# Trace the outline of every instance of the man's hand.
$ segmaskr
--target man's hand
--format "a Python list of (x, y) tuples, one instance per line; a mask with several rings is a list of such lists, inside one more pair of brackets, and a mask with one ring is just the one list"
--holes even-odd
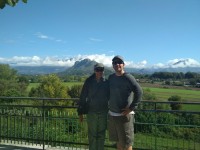
[(131, 112), (132, 111), (134, 111), (128, 108), (125, 108), (121, 110), (124, 112), (120, 113), (125, 116)]
[(79, 115), (79, 121), (82, 122), (83, 122), (83, 115)]

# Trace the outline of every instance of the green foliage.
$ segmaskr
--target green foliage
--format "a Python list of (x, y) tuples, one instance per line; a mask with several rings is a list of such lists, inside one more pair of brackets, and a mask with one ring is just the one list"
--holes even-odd
[(165, 82), (166, 85), (170, 85), (171, 84), (170, 81), (165, 81)]
[(151, 77), (152, 78), (167, 79), (183, 79), (184, 78), (184, 74), (181, 72), (182, 73), (170, 72), (156, 72), (152, 74)]
[(197, 79), (193, 78), (188, 80), (190, 85), (191, 85), (195, 86), (197, 81), (195, 80)]
[(165, 113), (167, 112), (162, 113), (146, 112), (139, 112), (135, 117), (135, 118), (139, 124), (136, 123), (135, 126), (137, 133), (149, 134), (150, 135), (165, 138), (172, 138), (192, 140), (195, 139), (198, 141), (200, 139), (199, 135), (200, 131), (198, 127), (200, 124), (200, 116), (196, 114), (184, 113)]
[(81, 93), (82, 87), (84, 85), (74, 85), (68, 90), (68, 94), (69, 94), (71, 98), (79, 98)]
[(69, 94), (68, 96), (67, 91), (68, 90), (66, 86), (63, 85), (59, 78), (54, 74), (50, 74), (52, 75), (45, 76), (40, 80), (42, 80), (40, 85), (38, 87), (34, 88), (32, 88), (29, 94), (30, 97), (40, 97), (57, 98), (69, 98)]
[(199, 77), (198, 73), (191, 72), (187, 72), (185, 75), (185, 78), (190, 79)]
[(177, 95), (174, 95), (169, 98), (168, 97), (168, 101), (181, 101), (181, 96)]
[[(22, 139), (27, 142), (33, 139), (37, 142), (42, 142), (43, 138), (43, 131), (45, 140), (51, 146), (62, 146), (62, 144), (67, 147), (65, 142), (70, 143), (70, 147), (78, 147), (77, 143), (82, 143), (83, 144), (88, 142), (87, 127), (86, 121), (80, 124), (77, 113), (74, 108), (55, 108), (50, 110), (44, 107), (44, 111), (38, 108), (24, 107), (14, 107), (11, 105), (8, 110), (8, 107), (2, 108), (2, 106), (0, 110), (1, 118), (1, 125), (0, 123), (1, 133), (2, 137), (12, 137), (18, 139)], [(135, 134), (137, 142), (134, 142), (134, 147), (136, 143), (143, 144), (149, 149), (151, 146), (155, 146), (155, 139), (157, 143), (157, 149), (184, 149), (193, 149), (193, 147), (189, 148), (190, 146), (186, 144), (186, 145), (182, 147), (176, 146), (169, 144), (169, 141), (189, 143), (194, 143), (198, 147), (200, 139), (200, 129), (199, 131), (200, 121), (199, 114), (194, 114), (186, 112), (184, 114), (182, 111), (178, 113), (168, 112), (154, 112), (154, 106), (148, 111), (136, 111), (135, 119), (136, 121), (134, 125), (136, 134)], [(146, 141), (148, 137), (151, 141)], [(138, 135), (143, 136), (138, 138)], [(145, 103), (143, 101), (142, 105)], [(25, 104), (23, 101), (23, 105)]]
[(175, 86), (184, 86), (184, 82), (179, 81), (177, 82), (174, 81), (173, 84)]
[[(20, 0), (1, 0), (0, 3), (0, 9), (2, 9), (7, 5), (14, 7), (18, 2)], [(27, 0), (22, 0), (23, 3), (27, 3)]]
[(20, 97), (21, 95), (19, 91), (15, 89), (8, 89), (5, 94), (7, 97)]
[(153, 94), (149, 88), (145, 88), (147, 89), (144, 89), (143, 98), (145, 100), (156, 100), (157, 98), (154, 92)]
[(29, 83), (24, 79), (23, 78), (18, 76), (16, 70), (10, 68), (10, 66), (5, 64), (0, 64), (0, 96), (25, 96), (26, 92), (25, 92), (27, 87)]
[(9, 65), (5, 64), (0, 64), (0, 79), (3, 80), (11, 80), (15, 81), (17, 77), (17, 71), (13, 69), (11, 69)]
[(85, 80), (88, 76), (87, 76), (83, 75), (85, 76), (81, 75), (83, 76), (79, 75), (60, 75), (58, 74), (59, 77), (65, 82), (84, 82)]
[(150, 77), (150, 78), (163, 79), (185, 79), (183, 78), (188, 79), (193, 79), (191, 78), (195, 79), (199, 78), (200, 74), (193, 72), (186, 72), (185, 74), (181, 72), (157, 72), (153, 73)]
[[(171, 103), (170, 105), (172, 110), (181, 110), (182, 109), (182, 105), (179, 103)], [(176, 102), (181, 101), (181, 96), (177, 95), (175, 95), (171, 96), (169, 99), (168, 97), (168, 101)]]

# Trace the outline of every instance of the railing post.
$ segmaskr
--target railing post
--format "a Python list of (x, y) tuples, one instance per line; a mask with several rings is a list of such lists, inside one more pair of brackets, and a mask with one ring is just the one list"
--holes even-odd
[[(155, 135), (157, 135), (157, 110), (156, 112), (157, 108), (157, 104), (156, 106), (157, 103), (153, 103), (156, 105), (154, 105), (155, 115), (154, 123), (155, 131)], [(157, 136), (155, 136), (155, 150), (157, 150)]]
[(43, 108), (42, 106), (43, 116), (43, 150), (45, 149), (45, 109), (44, 105), (45, 107), (44, 98), (42, 101), (43, 105), (42, 103)]

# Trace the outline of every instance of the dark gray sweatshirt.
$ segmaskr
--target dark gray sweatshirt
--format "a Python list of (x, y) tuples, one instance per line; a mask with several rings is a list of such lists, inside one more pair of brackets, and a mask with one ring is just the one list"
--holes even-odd
[(132, 110), (133, 110), (137, 107), (140, 102), (142, 98), (142, 89), (135, 79), (131, 74), (125, 73), (121, 76), (116, 76), (116, 74), (114, 74), (110, 75), (108, 80), (109, 80), (110, 93), (109, 106), (109, 110), (113, 112), (120, 113), (121, 113), (124, 108), (128, 107)]

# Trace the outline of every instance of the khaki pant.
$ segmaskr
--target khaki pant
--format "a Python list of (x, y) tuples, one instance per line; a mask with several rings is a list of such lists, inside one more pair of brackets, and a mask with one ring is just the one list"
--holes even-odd
[(134, 130), (134, 123), (133, 125), (134, 116), (131, 114), (126, 115), (128, 116), (110, 116), (110, 114), (108, 118), (109, 122), (108, 125), (109, 135), (109, 139), (110, 141), (114, 141), (121, 145), (125, 149), (131, 146), (132, 146), (133, 142)]

